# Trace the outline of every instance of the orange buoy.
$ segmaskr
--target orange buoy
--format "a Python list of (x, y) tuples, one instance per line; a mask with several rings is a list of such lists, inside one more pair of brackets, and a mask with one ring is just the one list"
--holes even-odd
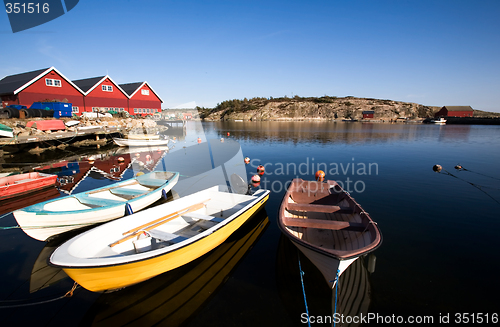
[(454, 168), (458, 170), (462, 170), (464, 168), (460, 165), (456, 165)]
[(250, 162), (250, 158), (249, 157), (245, 157), (244, 160), (245, 164), (249, 164)]
[(95, 160), (93, 157), (89, 157), (88, 160), (89, 164), (93, 164)]
[(440, 165), (434, 165), (433, 167), (433, 171), (438, 172), (438, 173), (442, 170), (442, 166)]
[(140, 157), (140, 153), (136, 153), (135, 156), (137, 158), (139, 158)]
[(257, 168), (257, 172), (264, 172), (265, 170), (264, 166), (263, 165), (259, 165)]
[(320, 170), (318, 170), (315, 174), (315, 178), (316, 180), (321, 182), (324, 181), (325, 177), (325, 175), (324, 171)]
[(202, 143), (202, 141), (200, 137), (198, 137), (197, 141), (198, 143)]
[(251, 180), (253, 188), (254, 187), (256, 187), (260, 185), (260, 182), (261, 180), (259, 175), (255, 175), (253, 176), (252, 176)]
[(227, 132), (227, 136), (230, 136), (230, 134), (231, 133)]

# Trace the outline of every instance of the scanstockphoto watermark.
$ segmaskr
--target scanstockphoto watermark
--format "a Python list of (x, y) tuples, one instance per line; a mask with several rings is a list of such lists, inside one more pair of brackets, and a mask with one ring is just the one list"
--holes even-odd
[(307, 157), (301, 162), (290, 162), (284, 163), (280, 162), (272, 163), (264, 163), (259, 159), (251, 159), (250, 166), (256, 170), (260, 166), (264, 168), (265, 174), (261, 181), (261, 187), (276, 192), (280, 192), (289, 186), (290, 181), (286, 181), (285, 185), (279, 180), (273, 180), (273, 176), (288, 176), (299, 177), (309, 181), (319, 169), (326, 174), (326, 179), (334, 180), (346, 191), (350, 193), (363, 193), (366, 189), (366, 185), (363, 177), (379, 174), (379, 168), (378, 163), (370, 162), (371, 163), (359, 162), (353, 157), (350, 162), (317, 162), (314, 157)]

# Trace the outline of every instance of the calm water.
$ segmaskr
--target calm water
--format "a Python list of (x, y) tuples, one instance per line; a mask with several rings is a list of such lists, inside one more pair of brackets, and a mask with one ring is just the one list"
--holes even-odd
[[(338, 308), (350, 314), (361, 300), (370, 307), (362, 313), (409, 316), (428, 315), (436, 320), (450, 313), (450, 321), (454, 321), (456, 313), (488, 313), (490, 318), (500, 309), (498, 271), (500, 267), (497, 242), (500, 229), (500, 126), (452, 126), (346, 123), (217, 122), (198, 124), (191, 123), (168, 157), (195, 143), (197, 139), (229, 138), (239, 142), (244, 155), (253, 159), (247, 167), (248, 179), (260, 164), (267, 169), (260, 186), (273, 191), (265, 209), (219, 248), (191, 264), (143, 283), (113, 293), (95, 294), (78, 287), (73, 297), (36, 305), (16, 308), (11, 306), (53, 300), (70, 289), (74, 282), (58, 272), (38, 265), (57, 243), (49, 244), (31, 239), (18, 229), (1, 230), (0, 261), (0, 297), (2, 309), (2, 325), (78, 326), (95, 325), (175, 325), (181, 323), (191, 326), (247, 326), (302, 325), (301, 315), (305, 309), (298, 264), (300, 256), (310, 316), (332, 315), (332, 293), (319, 273), (281, 234), (276, 224), (276, 216), (286, 183), (294, 177), (313, 179), (317, 168), (325, 171), (328, 178), (341, 182), (378, 224), (383, 234), (383, 245), (374, 252), (376, 259), (375, 271), (371, 275), (361, 263), (349, 268), (340, 280)], [(78, 186), (78, 192), (113, 183), (112, 179), (92, 170)], [(103, 149), (93, 155), (103, 162), (116, 157), (116, 149)], [(3, 160), (22, 165), (35, 161), (34, 157), (16, 157)], [(1, 227), (17, 225), (11, 214), (0, 219)], [(30, 294), (34, 276), (46, 287)], [(431, 167), (438, 163), (448, 172), (434, 173)], [(79, 154), (68, 153), (69, 162), (79, 162)], [(458, 163), (468, 170), (457, 171), (453, 167)], [(132, 177), (133, 171), (122, 173), (122, 178)], [(61, 168), (52, 165), (51, 172), (60, 172)], [(81, 175), (85, 169), (84, 161), (80, 161)], [(65, 159), (64, 155), (58, 154), (57, 160)], [(40, 161), (55, 160), (44, 157)]]

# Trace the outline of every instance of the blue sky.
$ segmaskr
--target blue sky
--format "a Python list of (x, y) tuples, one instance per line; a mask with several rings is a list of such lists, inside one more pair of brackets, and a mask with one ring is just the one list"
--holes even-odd
[(243, 1), (81, 0), (74, 9), (53, 21), (25, 31), (12, 34), (6, 13), (0, 15), (0, 78), (9, 75), (54, 66), (71, 80), (109, 74), (118, 84), (147, 80), (164, 101), (162, 108), (171, 108), (191, 103), (210, 108), (225, 100), (257, 97), (304, 96), (351, 96), (399, 100), (433, 106), (454, 105), (470, 105), (475, 109), (500, 112), (500, 1), (393, 0), (341, 1)]

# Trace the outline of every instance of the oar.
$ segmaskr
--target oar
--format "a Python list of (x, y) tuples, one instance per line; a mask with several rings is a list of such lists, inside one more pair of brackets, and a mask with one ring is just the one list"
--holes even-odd
[(133, 233), (109, 245), (111, 247), (112, 247), (132, 238), (137, 235), (141, 232), (150, 230), (155, 228), (165, 223), (181, 216), (190, 212), (198, 210), (204, 207), (203, 202), (209, 201), (209, 199), (202, 202), (180, 210), (168, 215), (142, 225), (122, 234), (124, 235), (129, 233)]

